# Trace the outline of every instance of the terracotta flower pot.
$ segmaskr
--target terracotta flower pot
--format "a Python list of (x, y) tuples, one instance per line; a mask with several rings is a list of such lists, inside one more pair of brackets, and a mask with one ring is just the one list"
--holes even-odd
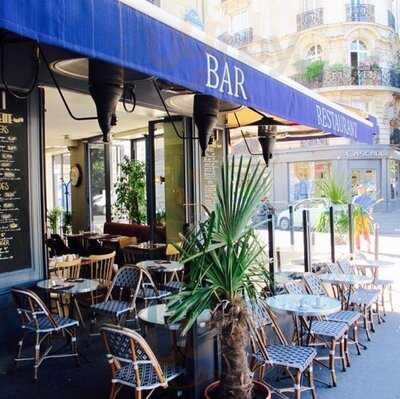
[[(253, 392), (255, 392), (257, 396), (257, 398), (270, 399), (271, 399), (271, 392), (269, 388), (264, 384), (258, 381), (253, 381), (254, 387)], [(220, 381), (216, 381), (208, 386), (205, 390), (204, 397), (206, 399), (218, 399), (215, 395), (220, 385)]]

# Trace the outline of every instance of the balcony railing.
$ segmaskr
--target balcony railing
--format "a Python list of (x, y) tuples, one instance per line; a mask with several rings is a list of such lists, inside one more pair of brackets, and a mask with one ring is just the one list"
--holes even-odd
[(329, 70), (325, 71), (319, 76), (313, 79), (307, 79), (301, 74), (292, 78), (307, 87), (312, 89), (316, 89), (326, 87), (353, 86), (383, 86), (400, 88), (400, 71), (393, 69), (378, 67), (369, 69), (359, 68), (348, 68), (341, 70)]
[(391, 28), (395, 31), (396, 31), (396, 20), (394, 15), (389, 9), (388, 11), (388, 26)]
[(318, 26), (323, 24), (323, 8), (319, 8), (317, 9), (311, 10), (297, 15), (297, 31), (302, 31), (313, 27)]
[(252, 42), (253, 40), (253, 28), (248, 28), (232, 34), (231, 34), (227, 32), (224, 33), (218, 37), (219, 39), (220, 40), (229, 45), (235, 47), (242, 47)]
[(362, 22), (375, 22), (375, 5), (365, 4), (354, 5), (348, 4), (346, 7), (346, 14), (347, 22), (353, 22), (351, 21)]

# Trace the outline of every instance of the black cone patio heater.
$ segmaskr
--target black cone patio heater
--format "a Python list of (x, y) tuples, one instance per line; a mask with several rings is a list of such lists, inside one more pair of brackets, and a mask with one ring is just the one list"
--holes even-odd
[(116, 107), (123, 93), (124, 87), (124, 71), (121, 67), (95, 59), (89, 59), (89, 78), (88, 76), (89, 91), (96, 105), (97, 115), (99, 125), (103, 134), (103, 142), (107, 143), (110, 142), (110, 134), (112, 126), (116, 126)]
[(258, 126), (258, 140), (260, 144), (263, 158), (267, 166), (268, 167), (273, 155), (273, 150), (275, 142), (275, 135), (269, 130), (268, 126), (263, 125), (259, 125), (261, 126)]
[(194, 97), (193, 112), (194, 122), (198, 130), (198, 137), (203, 157), (205, 156), (207, 147), (209, 142), (210, 136), (217, 124), (219, 108), (219, 100), (214, 97), (207, 95), (196, 94)]

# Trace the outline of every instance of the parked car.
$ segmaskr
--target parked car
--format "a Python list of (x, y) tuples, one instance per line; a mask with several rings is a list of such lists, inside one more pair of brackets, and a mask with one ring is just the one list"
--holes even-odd
[[(329, 208), (329, 204), (327, 200), (323, 198), (310, 198), (296, 201), (292, 203), (293, 209), (293, 222), (294, 228), (302, 228), (303, 218), (303, 210), (308, 210), (310, 217), (310, 226), (314, 226), (318, 221), (321, 214)], [(277, 221), (277, 227), (282, 230), (290, 230), (290, 219), (289, 208), (288, 208), (278, 214)]]

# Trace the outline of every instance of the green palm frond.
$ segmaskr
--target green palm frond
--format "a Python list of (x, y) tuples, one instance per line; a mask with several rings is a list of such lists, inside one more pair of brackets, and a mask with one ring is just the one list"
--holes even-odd
[(269, 172), (260, 163), (246, 162), (241, 158), (237, 161), (233, 158), (231, 164), (224, 164), (221, 168), (220, 182), (217, 192), (217, 199), (214, 210), (209, 213), (208, 219), (190, 234), (179, 249), (184, 263), (188, 264), (189, 271), (184, 290), (180, 293), (173, 296), (169, 303), (169, 311), (171, 322), (185, 320), (185, 332), (190, 328), (201, 313), (207, 309), (213, 310), (221, 301), (228, 301), (232, 302), (239, 297), (255, 299), (268, 278), (268, 260), (265, 254), (264, 248), (258, 241), (251, 226), (251, 218), (256, 210), (262, 198), (268, 194), (271, 185)]

